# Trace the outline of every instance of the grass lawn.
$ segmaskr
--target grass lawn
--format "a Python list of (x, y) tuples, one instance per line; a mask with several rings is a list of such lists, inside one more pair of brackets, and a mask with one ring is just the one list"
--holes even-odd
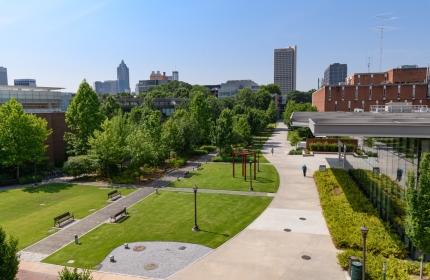
[[(9, 190), (0, 192), (0, 224), (7, 233), (15, 236), (19, 241), (19, 249), (22, 249), (48, 236), (55, 232), (46, 232), (53, 227), (53, 218), (66, 212), (70, 212), (74, 214), (75, 219), (80, 219), (92, 213), (90, 209), (98, 210), (110, 203), (106, 201), (107, 195), (113, 189), (104, 189), (97, 186), (91, 186), (55, 183), (33, 187)], [(134, 189), (125, 189), (120, 189), (122, 195), (126, 195), (134, 191)]]
[[(252, 222), (268, 205), (272, 198), (234, 195), (197, 193), (197, 201), (198, 225), (201, 231), (196, 233), (191, 230), (194, 224), (194, 194), (190, 193), (163, 191), (158, 195), (153, 194), (129, 209), (129, 217), (116, 224), (104, 224), (80, 238), (80, 245), (72, 243), (42, 261), (42, 262), (85, 268), (92, 268), (99, 263), (115, 248), (125, 243), (141, 241), (167, 241), (184, 242), (204, 245), (212, 248), (216, 248), (234, 236)], [(71, 259), (76, 260), (72, 265), (66, 262)], [(133, 213), (133, 209), (138, 211)]]
[[(195, 171), (190, 171), (188, 179), (180, 179), (180, 181), (175, 181), (168, 185), (168, 187), (187, 188), (191, 188), (196, 184), (199, 188), (206, 189), (229, 190), (240, 191), (248, 191), (250, 183), (249, 180), (249, 164), (247, 164), (247, 179), (246, 183), (241, 175), (242, 168), (240, 164), (235, 164), (235, 178), (232, 177), (232, 165), (223, 163), (211, 163), (202, 165), (203, 170)], [(269, 164), (260, 164), (260, 172), (257, 172), (257, 178), (252, 180), (252, 185), (255, 192), (269, 192), (273, 193), (276, 192), (279, 186), (279, 176), (274, 166)], [(254, 169), (251, 170), (254, 174)]]

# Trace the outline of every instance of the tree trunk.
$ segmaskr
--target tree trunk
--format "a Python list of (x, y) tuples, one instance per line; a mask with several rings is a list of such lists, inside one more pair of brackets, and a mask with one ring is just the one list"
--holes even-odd
[(19, 179), (19, 165), (17, 165), (17, 173), (16, 176), (17, 174), (17, 179)]
[(420, 279), (423, 279), (423, 268), (424, 256), (425, 256), (422, 252), (420, 258), (421, 258), (420, 267)]

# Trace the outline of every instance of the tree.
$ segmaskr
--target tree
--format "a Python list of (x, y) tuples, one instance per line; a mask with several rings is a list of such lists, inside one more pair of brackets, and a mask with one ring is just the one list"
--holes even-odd
[(199, 126), (200, 134), (200, 138), (203, 143), (207, 143), (210, 141), (211, 121), (211, 115), (207, 104), (202, 93), (198, 92), (194, 97), (191, 102), (190, 113), (191, 111), (192, 116), (197, 122)]
[(276, 84), (269, 84), (267, 85), (262, 85), (258, 88), (261, 90), (265, 90), (269, 92), (271, 94), (275, 94), (282, 95), (282, 93), (280, 89), (280, 86)]
[(363, 139), (363, 144), (370, 148), (372, 148), (376, 145), (375, 144), (376, 141), (374, 137), (365, 137), (364, 141)]
[(271, 95), (268, 91), (264, 90), (258, 90), (257, 92), (253, 93), (252, 94), (254, 100), (253, 105), (254, 108), (266, 111), (268, 108), (272, 100), (272, 96)]
[(278, 114), (276, 109), (275, 104), (272, 99), (269, 105), (269, 106), (266, 111), (266, 116), (269, 123), (276, 123), (278, 119)]
[(191, 98), (198, 92), (202, 93), (204, 97), (204, 98), (208, 98), (209, 96), (213, 96), (210, 89), (204, 86), (198, 85), (193, 85), (191, 90), (190, 91), (190, 95), (189, 97)]
[(198, 123), (194, 118), (191, 113), (184, 110), (177, 110), (173, 116), (174, 121), (175, 121), (179, 131), (179, 133), (177, 137), (181, 140), (181, 144), (179, 148), (175, 152), (180, 156), (184, 156), (189, 155), (192, 151), (193, 146), (200, 142), (200, 131)]
[[(314, 105), (313, 107), (311, 103), (297, 103), (293, 100), (292, 100), (288, 102), (283, 114), (284, 123), (288, 125), (290, 124), (290, 119), (293, 112), (316, 112), (317, 110), (315, 106)], [(303, 138), (310, 138), (314, 137), (311, 131), (308, 127), (299, 127), (301, 128), (294, 127), (290, 127), (290, 130), (294, 131), (298, 131), (300, 137)]]
[(184, 88), (178, 88), (174, 93), (174, 97), (177, 98), (188, 98), (190, 93), (188, 89)]
[(233, 115), (230, 109), (224, 109), (221, 113), (220, 117), (217, 119), (216, 123), (213, 127), (212, 134), (212, 143), (218, 147), (221, 155), (231, 154), (232, 150), (231, 143), (232, 145), (233, 131)]
[(120, 92), (122, 93), (118, 93), (115, 95), (115, 99), (124, 98), (134, 98), (134, 97), (131, 93), (125, 92)]
[(18, 246), (18, 240), (11, 236), (7, 237), (5, 232), (0, 225), (0, 279), (8, 280), (12, 280), (16, 279), (15, 277), (18, 272), (19, 263)]
[(72, 100), (70, 105), (66, 113), (66, 122), (69, 128), (73, 132), (66, 132), (64, 137), (67, 142), (68, 147), (67, 147), (69, 155), (81, 155), (86, 153), (90, 147), (88, 140), (93, 134), (95, 130), (100, 128), (101, 123), (104, 121), (105, 117), (101, 110), (100, 102), (96, 93), (84, 79), (80, 85), (76, 95)]
[(252, 137), (251, 132), (251, 128), (247, 121), (246, 115), (237, 115), (239, 116), (234, 116), (233, 130), (234, 134), (234, 138), (233, 143), (235, 144), (244, 143), (248, 143), (251, 141)]
[(408, 178), (406, 184), (407, 185), (406, 192), (406, 234), (412, 242), (419, 250), (421, 253), (421, 263), (420, 276), (422, 280), (424, 255), (430, 253), (430, 153), (427, 152), (422, 154), (421, 160), (419, 166), (419, 175), (418, 184), (416, 187), (414, 172), (413, 170), (408, 170)]
[(215, 96), (211, 95), (206, 98), (206, 102), (208, 105), (211, 116), (212, 121), (215, 122), (216, 120), (220, 115), (223, 108), (222, 109), (222, 105), (220, 99), (216, 98)]
[(236, 99), (232, 97), (225, 97), (221, 99), (220, 98), (221, 107), (222, 111), (224, 109), (233, 109), (233, 108), (236, 104)]
[(290, 143), (292, 146), (296, 146), (297, 149), (297, 144), (303, 139), (300, 136), (298, 131), (292, 131), (288, 133), (291, 133), (290, 139)]
[(179, 129), (176, 123), (173, 118), (170, 118), (163, 124), (162, 129), (162, 140), (164, 145), (165, 145), (169, 152), (169, 159), (170, 157), (170, 151), (176, 151), (174, 152), (181, 150), (182, 146), (182, 142), (180, 138), (178, 137), (180, 133)]
[(250, 88), (246, 87), (247, 88), (244, 88), (235, 95), (236, 103), (245, 107), (255, 107), (254, 97), (252, 92)]
[(120, 104), (110, 95), (106, 97), (106, 98), (103, 102), (102, 106), (102, 110), (104, 114), (109, 120), (113, 118), (116, 114), (117, 115), (119, 110), (121, 110)]
[(52, 132), (52, 130), (47, 128), (47, 121), (32, 114), (27, 114), (23, 109), (20, 103), (17, 102), (15, 98), (11, 98), (8, 102), (0, 106), (0, 165), (7, 167), (13, 166), (17, 166), (17, 178), (19, 178), (19, 167), (25, 163), (33, 162), (35, 157), (37, 162), (42, 162), (45, 158), (44, 154), (47, 147), (44, 143)]
[(268, 122), (267, 121), (266, 115), (264, 111), (253, 108), (249, 108), (247, 111), (247, 120), (251, 128), (251, 134), (254, 135), (258, 135), (266, 126)]
[(287, 104), (290, 101), (294, 101), (297, 103), (312, 103), (312, 93), (316, 91), (315, 89), (312, 89), (306, 92), (294, 90), (289, 92), (287, 95), (286, 100)]

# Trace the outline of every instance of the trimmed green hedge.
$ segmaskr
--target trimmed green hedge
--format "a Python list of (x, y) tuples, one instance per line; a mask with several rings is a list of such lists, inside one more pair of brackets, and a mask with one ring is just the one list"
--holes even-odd
[(302, 150), (301, 149), (299, 150), (290, 150), (288, 154), (291, 155), (302, 155)]
[[(326, 142), (313, 142), (309, 144), (310, 150), (313, 151), (318, 151), (333, 152), (337, 152), (338, 150), (338, 143), (328, 143), (328, 141), (324, 141)], [(353, 152), (355, 149), (356, 145), (354, 144), (348, 144), (350, 143), (346, 144), (346, 152)]]

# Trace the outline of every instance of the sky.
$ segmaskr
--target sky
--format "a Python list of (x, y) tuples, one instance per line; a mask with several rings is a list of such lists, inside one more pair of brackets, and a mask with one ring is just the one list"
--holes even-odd
[(381, 26), (381, 18), (374, 16), (382, 14), (393, 19), (384, 21), (384, 27), (391, 27), (389, 31), (383, 33), (382, 71), (408, 64), (415, 64), (425, 68), (430, 61), (430, 39), (429, 0), (400, 1), (396, 0), (325, 1), (309, 0), (294, 1), (288, 0), (245, 1), (237, 0), (160, 1), (134, 0), (64, 0), (60, 1), (42, 0), (34, 1), (0, 0), (0, 65), (7, 68), (9, 85), (13, 85), (13, 79), (34, 78), (39, 86), (63, 87), (68, 92), (76, 92), (83, 79), (92, 85), (94, 81), (115, 80), (117, 67), (123, 59), (130, 71), (130, 85), (133, 92), (138, 80), (147, 80), (152, 71), (166, 72), (168, 76), (176, 69), (179, 73), (179, 80), (192, 84), (219, 84), (231, 80), (250, 79), (261, 85), (273, 83), (273, 49), (297, 45), (297, 90), (307, 91), (318, 86), (318, 78), (323, 78), (324, 70), (332, 63), (347, 63), (348, 74), (368, 72), (368, 61), (370, 56), (370, 72), (379, 72), (381, 33), (371, 28)]

